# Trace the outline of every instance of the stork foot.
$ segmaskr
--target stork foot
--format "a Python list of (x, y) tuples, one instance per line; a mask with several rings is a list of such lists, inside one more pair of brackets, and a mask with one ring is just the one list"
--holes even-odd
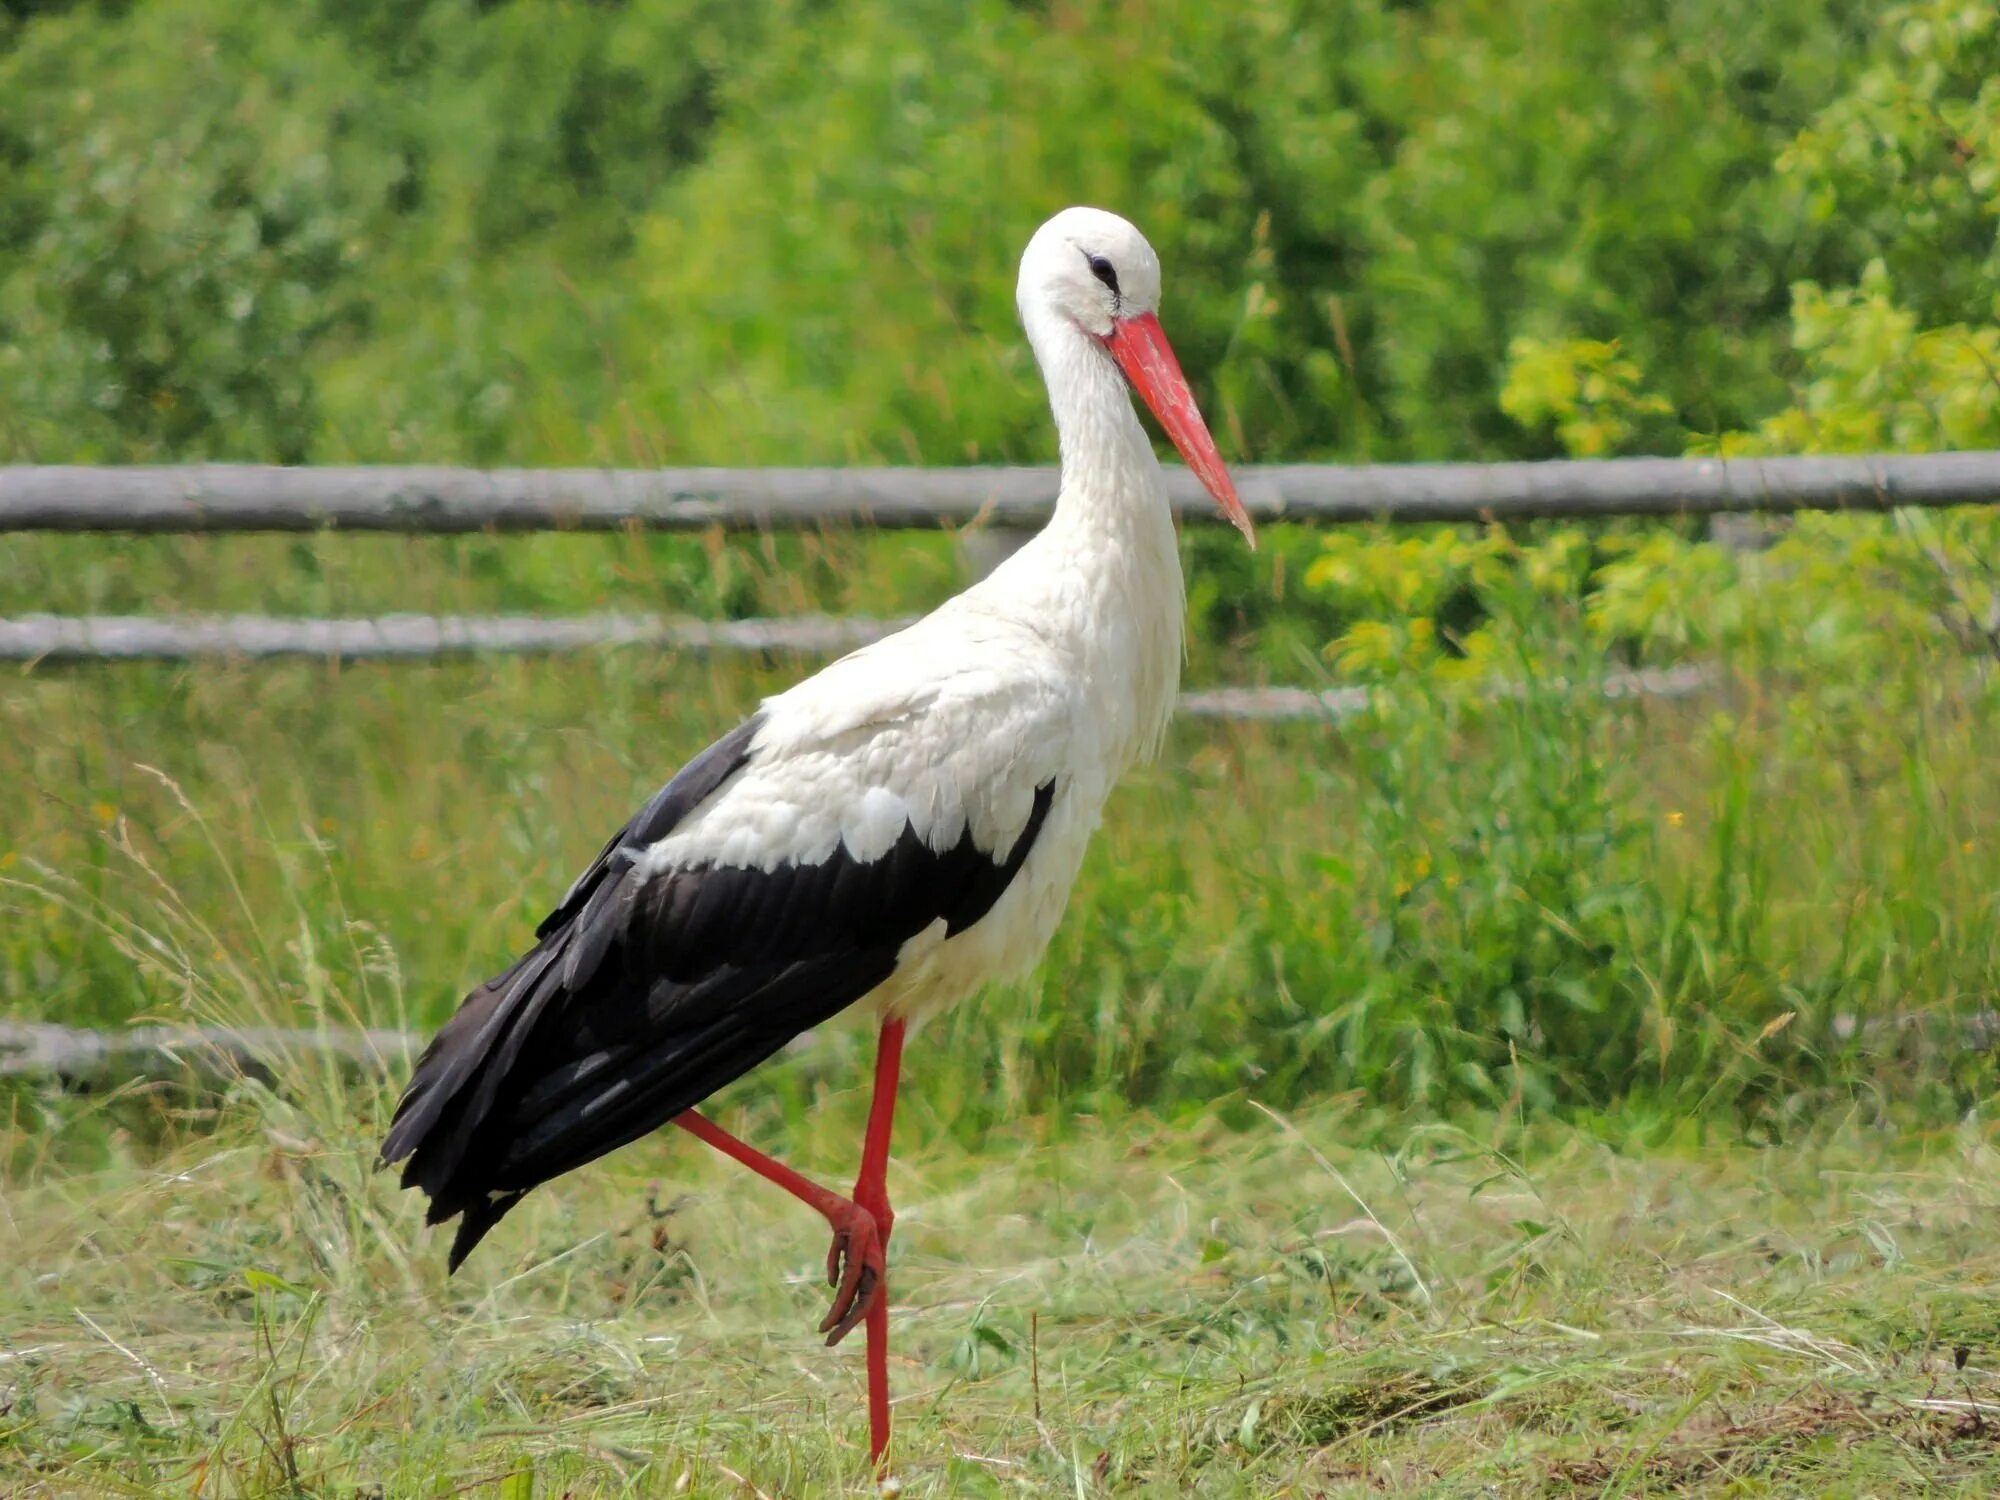
[(853, 1202), (843, 1200), (839, 1208), (827, 1214), (834, 1233), (827, 1260), (828, 1284), (836, 1288), (833, 1305), (819, 1326), (829, 1346), (835, 1345), (864, 1320), (877, 1298), (882, 1295), (886, 1279), (885, 1245), (873, 1214)]

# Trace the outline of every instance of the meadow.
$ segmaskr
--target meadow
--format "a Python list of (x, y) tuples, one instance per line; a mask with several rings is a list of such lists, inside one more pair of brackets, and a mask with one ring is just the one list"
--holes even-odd
[[(2000, 954), (1994, 683), (1934, 624), (1869, 610), (1866, 655), (1828, 672), (1800, 630), (1710, 654), (1713, 688), (1686, 699), (1608, 699), (1591, 689), (1604, 657), (1579, 603), (1500, 582), (1482, 594), (1522, 692), (1491, 699), (1445, 668), (1377, 672), (1374, 707), (1338, 724), (1179, 723), (1162, 758), (1119, 790), (1053, 952), (1033, 977), (938, 1022), (914, 1043), (897, 1150), (898, 1468), (911, 1494), (1986, 1493), (2000, 1475), (1990, 1031)], [(416, 1205), (371, 1165), (398, 1077), (349, 1077), (308, 1055), (220, 1097), (146, 1084), (88, 1096), (9, 1086), (0, 1231), (0, 1472), (16, 1494), (804, 1494), (867, 1489), (857, 1350), (817, 1346), (816, 1226), (676, 1140), (650, 1140), (543, 1192), (453, 1281)], [(508, 956), (599, 839), (673, 767), (809, 662), (607, 652), (394, 666), (200, 663), (22, 670), (0, 693), (0, 868), (0, 1003), (16, 1014), (107, 1026), (131, 1019), (427, 1027)], [(171, 540), (10, 544), (5, 607), (323, 610), (644, 607), (668, 590), (707, 612), (918, 609), (964, 581), (948, 538)], [(868, 1037), (836, 1023), (717, 1101), (731, 1126), (838, 1182), (858, 1149)], [(1267, 629), (1196, 637), (1189, 681), (1331, 680), (1336, 666)], [(1418, 546), (1429, 576), (1453, 572), (1440, 540), (1365, 533), (1315, 544), (1338, 564)], [(1288, 548), (1280, 540), (1251, 581), (1282, 598)]]
[[(1779, 1147), (1657, 1121), (1524, 1126), (1503, 1115), (1418, 1123), (1336, 1103), (1237, 1127), (1215, 1110), (1038, 1116), (962, 1147), (933, 1090), (916, 1091), (891, 1182), (901, 1208), (895, 1258), (899, 1472), (908, 1495), (1982, 1495), (2000, 1479), (1995, 1403), (1995, 1152), (1990, 1125), (1891, 1131), (1866, 1107), (1823, 1118)], [(858, 1351), (818, 1347), (820, 1230), (676, 1142), (648, 1143), (529, 1203), (501, 1242), (447, 1285), (440, 1252), (370, 1160), (380, 1104), (292, 1079), (285, 1098), (254, 1087), (139, 1144), (114, 1102), (61, 1115), (19, 1105), (7, 1141), (17, 1161), (0, 1227), (6, 1309), (0, 1467), (10, 1494), (787, 1496), (869, 1492)], [(864, 1103), (846, 1090), (809, 1115), (738, 1105), (726, 1117), (829, 1177), (844, 1176)]]

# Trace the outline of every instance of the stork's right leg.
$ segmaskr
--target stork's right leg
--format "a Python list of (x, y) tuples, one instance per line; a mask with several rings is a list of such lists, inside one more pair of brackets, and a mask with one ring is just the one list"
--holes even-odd
[(835, 1300), (818, 1331), (828, 1334), (828, 1345), (837, 1344), (871, 1311), (886, 1277), (885, 1241), (870, 1210), (815, 1183), (784, 1164), (746, 1144), (694, 1110), (676, 1117), (674, 1123), (782, 1188), (824, 1216), (834, 1232), (828, 1259), (828, 1280), (836, 1289)]
[[(900, 1018), (885, 1021), (879, 1033), (874, 1085), (862, 1161), (853, 1200), (868, 1212), (877, 1228), (884, 1252), (895, 1220), (888, 1198), (886, 1176), (906, 1025)], [(890, 1397), (888, 1377), (888, 1289), (885, 1269), (864, 1309), (858, 1302), (850, 1317), (866, 1315), (867, 1364), (872, 1460), (880, 1472), (890, 1439)]]

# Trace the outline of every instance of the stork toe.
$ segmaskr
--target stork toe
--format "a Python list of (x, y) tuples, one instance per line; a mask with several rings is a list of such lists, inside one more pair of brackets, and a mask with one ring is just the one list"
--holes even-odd
[(886, 1281), (885, 1250), (872, 1213), (850, 1202), (837, 1214), (829, 1217), (834, 1231), (827, 1259), (828, 1283), (836, 1288), (833, 1304), (818, 1328), (829, 1346), (836, 1345), (862, 1321)]

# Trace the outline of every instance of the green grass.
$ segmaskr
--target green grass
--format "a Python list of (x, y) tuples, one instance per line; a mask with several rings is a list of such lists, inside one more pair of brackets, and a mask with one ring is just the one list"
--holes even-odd
[[(1728, 1143), (1658, 1119), (1622, 1118), (1590, 1130), (1486, 1116), (1427, 1122), (1329, 1107), (1232, 1128), (1212, 1112), (1023, 1121), (968, 1150), (919, 1090), (893, 1167), (897, 1468), (912, 1495), (1986, 1494), (2000, 1483), (2000, 1163), (1991, 1126), (1901, 1132), (1850, 1111), (1777, 1148)], [(164, 1117), (135, 1100), (53, 1104), (19, 1095), (6, 1143), (16, 1162), (0, 1227), (0, 1485), (13, 1494), (394, 1495), (800, 1495), (866, 1489), (860, 1349), (818, 1346), (823, 1233), (812, 1217), (681, 1138), (656, 1138), (532, 1198), (456, 1280), (442, 1277), (442, 1245), (370, 1159), (388, 1095), (319, 1093), (294, 1104), (250, 1087), (211, 1115)], [(863, 1101), (844, 1091), (799, 1118), (754, 1108), (732, 1121), (834, 1181), (850, 1174)]]
[[(1932, 633), (1883, 630), (1849, 671), (1816, 675), (1746, 650), (1695, 700), (1617, 704), (1564, 688), (1600, 670), (1578, 621), (1551, 605), (1512, 670), (1525, 692), (1493, 704), (1419, 675), (1389, 679), (1371, 713), (1337, 726), (1189, 723), (1115, 795), (1059, 938), (1035, 976), (941, 1020), (914, 1043), (896, 1168), (899, 1466), (915, 1494), (1989, 1493), (2000, 1481), (1992, 1057), (1980, 1039), (2000, 990), (2000, 690)], [(414, 1201), (369, 1167), (396, 1080), (341, 1081), (305, 1057), (225, 1100), (0, 1092), (0, 1490), (24, 1494), (376, 1495), (799, 1494), (865, 1488), (858, 1349), (819, 1350), (821, 1230), (794, 1207), (678, 1140), (651, 1140), (534, 1196), (453, 1283)], [(583, 858), (682, 759), (810, 663), (610, 651), (559, 658), (343, 668), (304, 662), (19, 670), (1, 688), (0, 1012), (95, 1025), (138, 1019), (426, 1027), (510, 956)], [(958, 581), (948, 544), (812, 538), (769, 546), (609, 537), (405, 546), (348, 540), (27, 544), (0, 557), (0, 607), (324, 610), (654, 607), (664, 594), (701, 613), (918, 608)], [(834, 1025), (724, 1095), (725, 1118), (832, 1182), (853, 1173), (869, 1038)], [(1283, 636), (1204, 629), (1190, 664), (1195, 681), (1314, 677)]]

